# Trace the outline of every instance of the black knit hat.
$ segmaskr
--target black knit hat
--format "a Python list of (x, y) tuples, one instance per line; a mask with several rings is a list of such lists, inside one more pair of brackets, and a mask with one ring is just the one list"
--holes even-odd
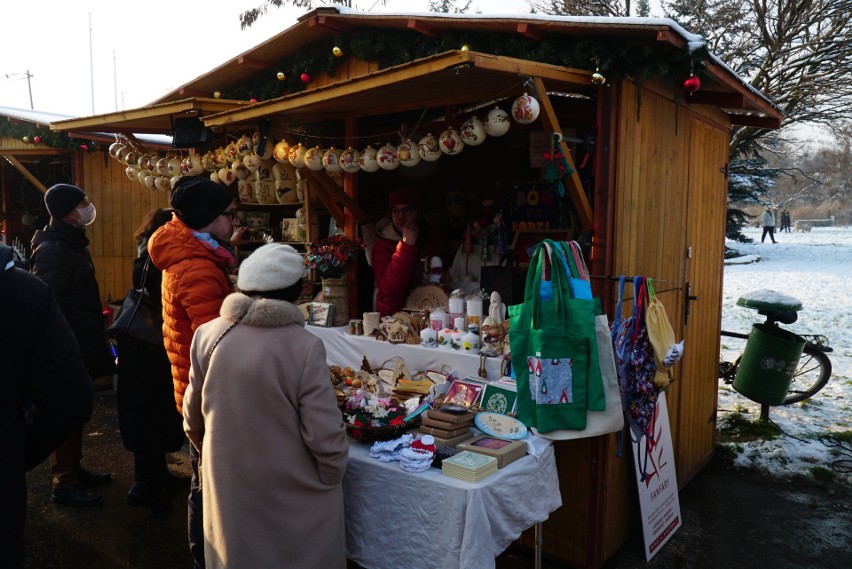
[(60, 183), (53, 186), (46, 191), (44, 197), (44, 202), (50, 216), (55, 219), (61, 219), (70, 213), (87, 197), (84, 191), (77, 187), (70, 184)]
[(177, 181), (170, 197), (170, 204), (176, 211), (177, 217), (185, 224), (192, 229), (199, 230), (214, 221), (217, 216), (221, 215), (234, 200), (227, 188), (202, 176), (184, 176)]

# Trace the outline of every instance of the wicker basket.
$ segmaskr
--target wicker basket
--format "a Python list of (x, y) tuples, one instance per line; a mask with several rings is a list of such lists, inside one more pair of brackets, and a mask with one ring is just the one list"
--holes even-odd
[(352, 438), (360, 441), (369, 443), (392, 440), (401, 437), (404, 433), (418, 425), (419, 421), (419, 416), (403, 424), (391, 426), (370, 427), (362, 427), (346, 423), (346, 426)]

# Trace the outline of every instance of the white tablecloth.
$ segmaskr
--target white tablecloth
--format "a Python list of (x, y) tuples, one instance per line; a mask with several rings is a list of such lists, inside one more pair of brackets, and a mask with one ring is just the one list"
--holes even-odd
[(383, 463), (368, 456), (369, 444), (351, 442), (348, 469), (344, 480), (347, 544), (347, 556), (367, 569), (494, 569), (496, 557), (521, 535), (522, 531), (544, 520), (562, 504), (552, 444), (547, 444), (537, 457), (528, 455), (478, 483), (473, 484), (445, 476), (435, 467), (423, 473), (409, 473), (402, 470), (397, 462)]
[[(378, 367), (395, 356), (401, 356), (412, 373), (419, 371), (441, 371), (444, 364), (448, 365), (451, 370), (455, 370), (461, 378), (468, 376), (478, 376), (479, 364), (479, 355), (450, 349), (427, 348), (417, 345), (397, 344), (376, 340), (371, 337), (350, 335), (346, 331), (346, 327), (326, 328), (306, 326), (308, 330), (323, 340), (327, 353), (328, 364), (359, 369), (363, 358), (367, 356), (371, 366)], [(498, 357), (485, 358), (487, 379), (494, 381), (500, 378), (500, 373), (502, 358)]]

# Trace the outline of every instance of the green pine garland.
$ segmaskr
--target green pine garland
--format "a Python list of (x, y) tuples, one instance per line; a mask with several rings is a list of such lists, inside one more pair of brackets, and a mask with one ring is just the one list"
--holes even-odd
[[(4, 120), (0, 119), (0, 136), (9, 137), (23, 141), (23, 137), (28, 137), (29, 144), (35, 147), (41, 147), (79, 149), (81, 142), (70, 138), (67, 134), (54, 132), (47, 126), (8, 117)], [(35, 136), (41, 137), (39, 144), (35, 144)]]
[[(229, 98), (266, 100), (301, 91), (308, 86), (300, 80), (303, 72), (313, 76), (323, 72), (332, 73), (348, 54), (364, 61), (375, 61), (383, 69), (468, 45), (474, 51), (581, 69), (598, 70), (609, 79), (628, 75), (639, 82), (654, 78), (679, 84), (693, 71), (701, 76), (702, 82), (708, 83), (711, 79), (700, 74), (707, 56), (706, 47), (690, 54), (686, 49), (678, 50), (662, 44), (627, 40), (602, 40), (561, 35), (553, 35), (541, 41), (532, 40), (516, 34), (473, 32), (447, 32), (436, 38), (431, 38), (410, 30), (384, 30), (380, 32), (364, 30), (349, 34), (343, 34), (317, 41), (287, 59), (280, 61), (275, 69), (264, 70), (223, 96)], [(339, 46), (343, 53), (343, 58), (334, 57), (332, 49)], [(280, 71), (286, 75), (282, 82), (275, 75)]]

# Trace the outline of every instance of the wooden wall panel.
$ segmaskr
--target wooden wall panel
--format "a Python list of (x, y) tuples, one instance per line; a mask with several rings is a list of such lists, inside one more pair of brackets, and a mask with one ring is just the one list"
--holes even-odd
[(132, 263), (138, 251), (132, 235), (148, 213), (158, 207), (169, 208), (168, 192), (149, 191), (135, 180), (129, 180), (123, 171), (125, 167), (102, 152), (92, 152), (84, 155), (81, 161), (81, 186), (99, 211), (96, 220), (87, 231), (102, 301), (122, 299), (132, 284)]

